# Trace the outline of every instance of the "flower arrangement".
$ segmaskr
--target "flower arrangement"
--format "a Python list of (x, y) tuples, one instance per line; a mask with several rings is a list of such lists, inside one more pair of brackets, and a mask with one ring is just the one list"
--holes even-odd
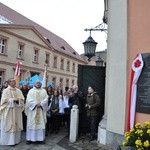
[(124, 136), (125, 136), (125, 141), (122, 142), (122, 145), (125, 146), (131, 146), (136, 147), (137, 150), (150, 150), (150, 122), (144, 122), (144, 123), (143, 127), (140, 123), (135, 124), (133, 128), (128, 132), (126, 132)]

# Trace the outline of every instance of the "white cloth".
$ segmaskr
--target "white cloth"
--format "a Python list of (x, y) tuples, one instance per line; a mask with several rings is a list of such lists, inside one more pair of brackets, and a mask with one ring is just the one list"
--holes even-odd
[(5, 125), (3, 119), (5, 117), (2, 117), (1, 128), (1, 135), (0, 139), (1, 145), (14, 145), (20, 143), (21, 139), (21, 131), (11, 132), (4, 132), (4, 129)]
[(64, 114), (64, 112), (63, 99), (61, 98), (59, 98), (59, 112), (60, 114)]
[[(1, 100), (0, 112), (1, 116), (1, 126), (0, 143), (2, 145), (14, 145), (19, 143), (21, 139), (21, 130), (23, 129), (22, 120), (22, 112), (24, 108), (24, 98), (22, 93), (19, 89), (8, 86), (3, 92)], [(14, 102), (17, 98), (19, 101), (19, 103)]]
[(69, 97), (68, 96), (64, 96), (63, 107), (66, 108), (70, 108), (69, 103)]
[[(47, 121), (46, 115), (48, 108), (48, 96), (46, 90), (41, 88), (39, 89), (33, 87), (28, 93), (27, 97), (26, 102), (25, 112), (27, 116), (27, 124), (26, 139), (29, 141), (44, 141), (45, 137), (45, 125)], [(40, 108), (39, 109), (36, 105), (39, 103), (40, 104)]]
[(45, 129), (31, 130), (27, 128), (26, 133), (26, 139), (29, 141), (34, 141), (32, 142), (39, 141), (44, 141), (45, 137)]

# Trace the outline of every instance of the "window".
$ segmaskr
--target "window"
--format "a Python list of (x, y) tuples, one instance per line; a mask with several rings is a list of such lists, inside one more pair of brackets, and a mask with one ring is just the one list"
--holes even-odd
[(49, 75), (47, 73), (46, 77), (46, 81), (49, 81)]
[(34, 48), (33, 61), (34, 62), (38, 62), (38, 60), (39, 50), (35, 49)]
[(76, 83), (74, 82), (76, 81), (72, 80), (72, 86)]
[(60, 65), (60, 69), (63, 70), (64, 70), (64, 59), (61, 59)]
[(31, 78), (32, 77), (36, 75), (38, 75), (38, 77), (40, 73), (39, 72), (35, 72), (31, 71), (30, 74)]
[(56, 77), (53, 77), (52, 80), (53, 85), (55, 88), (56, 84)]
[(18, 58), (22, 59), (23, 57), (24, 49), (24, 45), (22, 44), (18, 44), (17, 57)]
[(3, 81), (4, 71), (0, 71), (0, 85), (2, 85)]
[(57, 58), (58, 57), (54, 56), (54, 60), (53, 65), (54, 68), (57, 68)]
[(61, 49), (65, 50), (65, 47), (63, 46), (61, 46)]
[(6, 46), (7, 40), (3, 38), (1, 38), (0, 41), (0, 52), (1, 54), (5, 54), (6, 52)]
[(60, 84), (59, 85), (62, 90), (63, 88), (63, 80), (64, 79), (60, 78)]
[(66, 87), (69, 87), (69, 79), (66, 79)]
[(70, 61), (67, 61), (67, 71), (70, 71)]
[(50, 54), (46, 53), (46, 58), (45, 63), (49, 65), (49, 64), (50, 60), (49, 62), (50, 58)]
[(72, 72), (75, 73), (75, 63), (73, 63), (72, 66)]
[(76, 55), (76, 52), (73, 52), (74, 55)]

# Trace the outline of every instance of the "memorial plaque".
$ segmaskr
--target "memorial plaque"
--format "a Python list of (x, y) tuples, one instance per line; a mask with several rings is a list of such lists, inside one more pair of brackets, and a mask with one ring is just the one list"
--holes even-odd
[(136, 112), (145, 113), (150, 114), (150, 53), (146, 53), (142, 54), (142, 56), (144, 64), (142, 71), (137, 83), (137, 97), (136, 108)]

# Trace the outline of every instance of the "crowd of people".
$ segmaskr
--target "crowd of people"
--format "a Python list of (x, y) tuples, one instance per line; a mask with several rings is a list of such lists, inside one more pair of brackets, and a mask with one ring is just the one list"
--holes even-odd
[(20, 143), (21, 139), (21, 132), (23, 129), (26, 133), (26, 143), (28, 144), (34, 142), (45, 143), (45, 137), (51, 134), (57, 134), (60, 130), (60, 126), (66, 126), (68, 129), (68, 135), (69, 137), (70, 125), (70, 115), (71, 109), (73, 105), (77, 105), (79, 110), (79, 126), (78, 135), (82, 134), (82, 123), (85, 111), (86, 109), (86, 115), (88, 123), (89, 135), (90, 140), (94, 140), (97, 136), (98, 116), (99, 116), (98, 111), (100, 104), (101, 106), (101, 101), (99, 95), (95, 91), (94, 87), (90, 86), (88, 88), (88, 93), (86, 97), (79, 89), (77, 85), (73, 85), (72, 87), (67, 89), (64, 91), (58, 87), (56, 88), (49, 86), (45, 89), (41, 87), (41, 82), (38, 80), (36, 80), (34, 86), (30, 90), (28, 84), (25, 83), (20, 89), (16, 88), (16, 82), (13, 77), (4, 83), (1, 89), (0, 102), (0, 123), (1, 121), (0, 128), (1, 126), (0, 135), (0, 145), (14, 145)]

